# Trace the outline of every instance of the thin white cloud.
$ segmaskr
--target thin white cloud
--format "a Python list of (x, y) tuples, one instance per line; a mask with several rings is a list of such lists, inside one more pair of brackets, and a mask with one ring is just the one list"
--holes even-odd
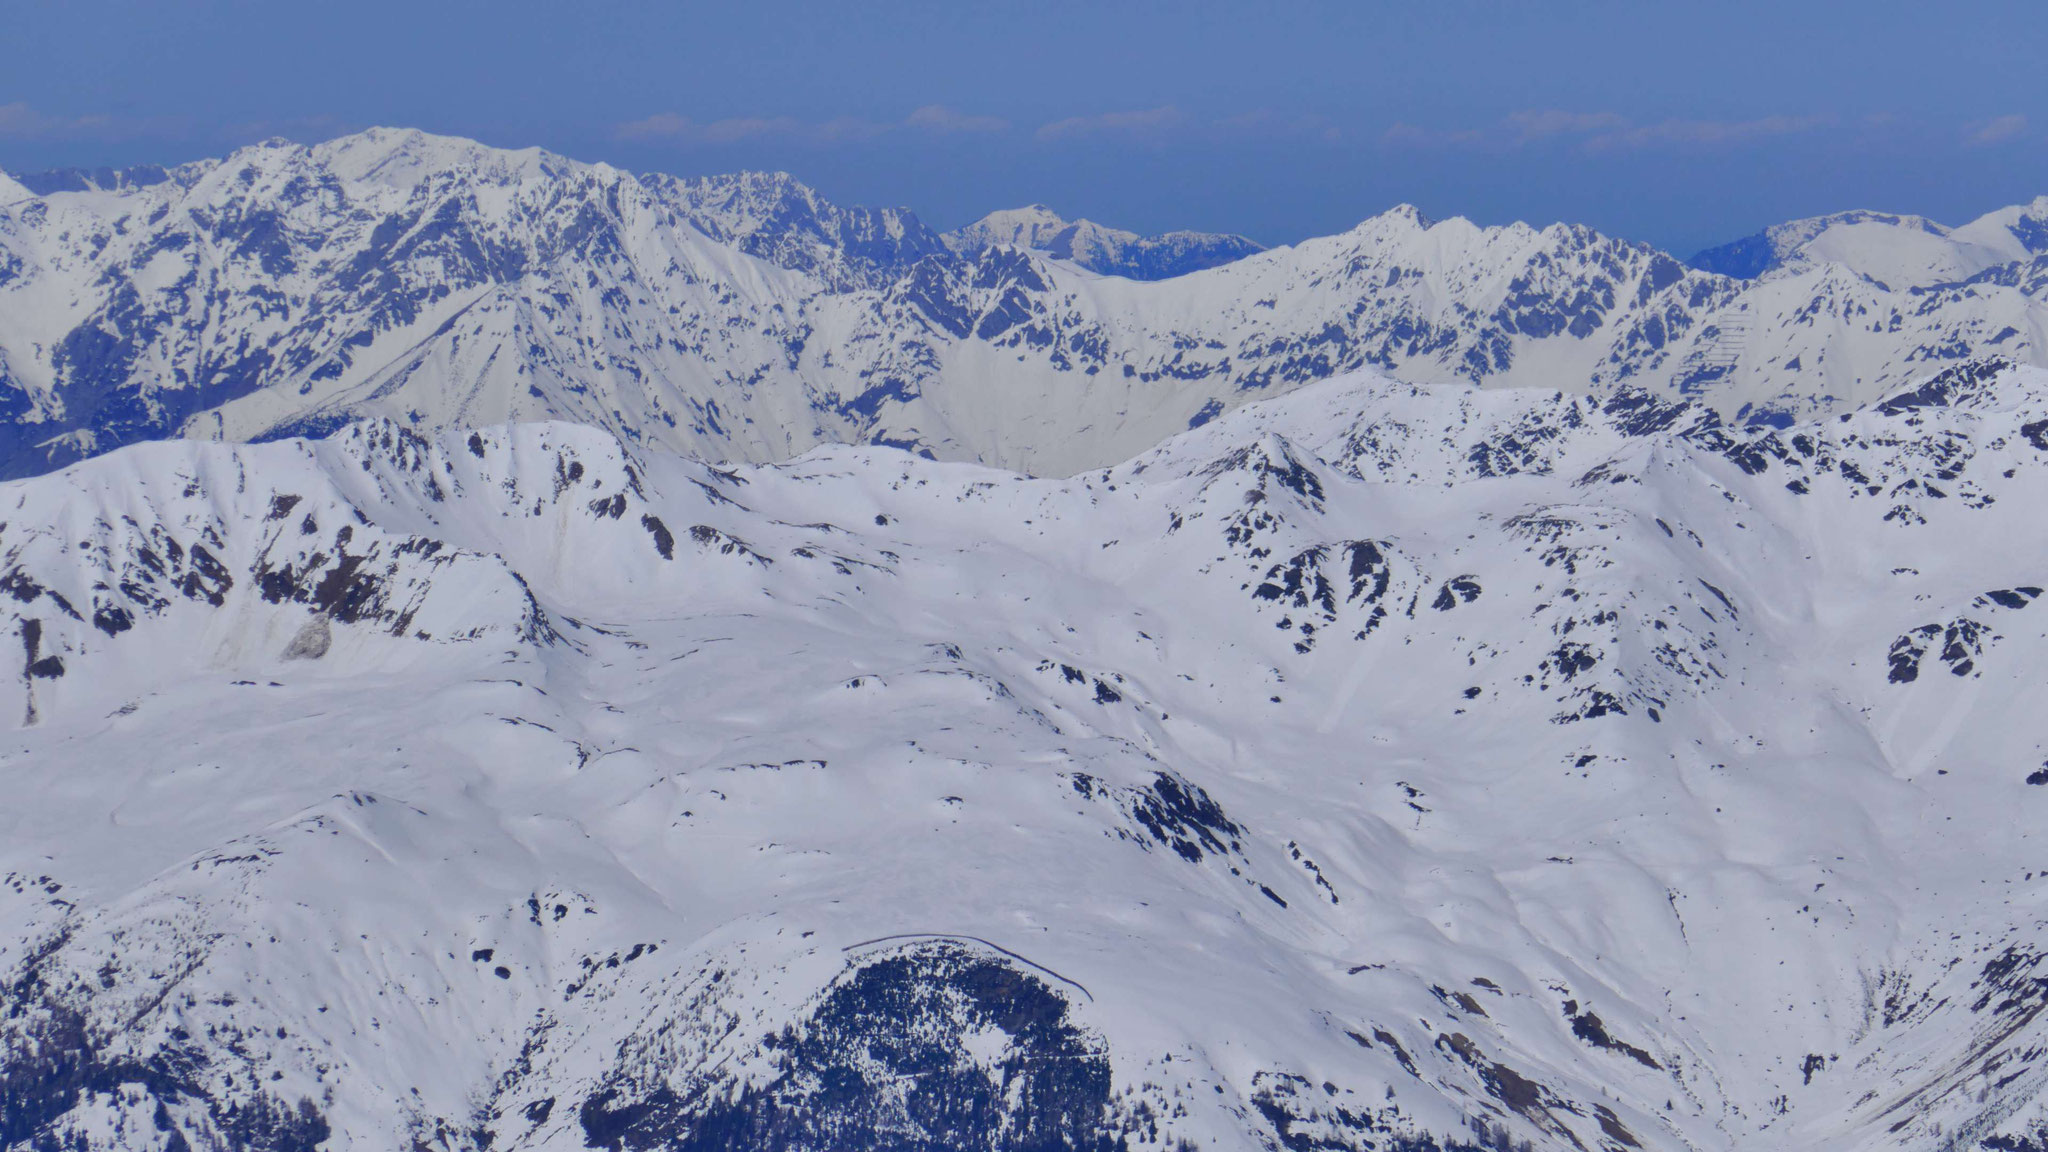
[(1977, 146), (1991, 145), (2015, 139), (2027, 132), (2028, 122), (2026, 115), (2014, 113), (2000, 116), (1972, 127), (1966, 137), (1966, 143)]
[(1255, 136), (1266, 138), (1281, 137), (1310, 137), (1330, 141), (1342, 139), (1343, 131), (1325, 117), (1313, 114), (1286, 114), (1268, 108), (1216, 119), (1210, 127), (1218, 134), (1232, 137)]
[(806, 134), (810, 140), (820, 143), (839, 143), (869, 140), (889, 132), (894, 126), (853, 117), (839, 117), (810, 126)]
[(1615, 112), (1576, 112), (1558, 109), (1517, 110), (1505, 118), (1504, 125), (1518, 143), (1526, 143), (1561, 135), (1578, 136), (1601, 132), (1609, 132), (1628, 127), (1629, 120)]
[(1150, 109), (1112, 112), (1066, 118), (1042, 125), (1034, 134), (1039, 141), (1048, 142), (1106, 136), (1129, 137), (1155, 136), (1179, 126), (1185, 115), (1173, 104)]
[(934, 104), (921, 107), (913, 111), (903, 123), (908, 127), (939, 133), (1000, 133), (1008, 130), (1010, 123), (1000, 117), (971, 115), (943, 105)]
[[(899, 121), (885, 122), (848, 118), (826, 121), (808, 121), (786, 116), (745, 116), (703, 121), (677, 112), (664, 112), (614, 126), (612, 136), (618, 140), (672, 143), (681, 146), (713, 146), (765, 140), (812, 144), (856, 143), (886, 136), (916, 133), (938, 137), (1007, 134), (1015, 125), (1004, 117), (970, 113), (940, 103), (917, 107)], [(1175, 105), (1068, 117), (1043, 124), (1031, 133), (1040, 144), (1096, 139), (1156, 142), (1171, 138), (1235, 139), (1249, 136), (1307, 138), (1336, 141), (1345, 137), (1341, 129), (1325, 117), (1264, 109), (1213, 119), (1198, 119)]]
[(1405, 122), (1397, 122), (1381, 134), (1381, 142), (1390, 147), (1413, 148), (1469, 147), (1487, 144), (1492, 138), (1488, 132), (1476, 129), (1444, 130), (1430, 128)]
[(1383, 144), (1400, 147), (1457, 147), (1505, 149), (1564, 143), (1592, 153), (1657, 147), (1690, 148), (1729, 146), (1809, 131), (1830, 122), (1823, 116), (1771, 116), (1744, 120), (1668, 119), (1642, 124), (1619, 112), (1534, 109), (1513, 112), (1491, 127), (1437, 130), (1399, 122), (1382, 135)]
[(822, 125), (811, 124), (788, 117), (731, 117), (708, 121), (700, 121), (675, 113), (660, 113), (618, 126), (613, 135), (624, 140), (668, 141), (677, 143), (719, 145), (765, 138), (792, 138), (805, 136), (822, 130)]
[(118, 124), (110, 117), (99, 115), (74, 117), (54, 116), (37, 111), (27, 103), (19, 101), (0, 105), (0, 139), (29, 140), (99, 138), (120, 134)]
[(1669, 119), (1650, 124), (1629, 126), (1592, 136), (1585, 142), (1588, 150), (1601, 151), (1663, 146), (1699, 146), (1712, 147), (1742, 144), (1762, 139), (1805, 133), (1828, 123), (1827, 118), (1815, 116), (1771, 116), (1740, 121)]
[(663, 142), (689, 146), (715, 146), (769, 140), (815, 145), (859, 143), (905, 129), (936, 133), (998, 132), (1008, 129), (1008, 123), (998, 118), (967, 115), (937, 104), (919, 108), (900, 122), (888, 123), (847, 116), (815, 122), (787, 116), (738, 116), (705, 121), (669, 111), (615, 126), (611, 134), (619, 140)]
[(806, 126), (790, 117), (766, 117), (746, 116), (720, 119), (700, 126), (689, 123), (686, 118), (674, 127), (674, 135), (689, 135), (693, 133), (710, 143), (729, 143), (756, 138), (800, 135)]

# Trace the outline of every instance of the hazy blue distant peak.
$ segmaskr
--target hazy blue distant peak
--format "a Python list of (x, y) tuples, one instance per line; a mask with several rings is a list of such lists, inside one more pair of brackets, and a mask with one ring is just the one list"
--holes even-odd
[(65, 168), (25, 174), (15, 181), (30, 194), (39, 195), (68, 191), (127, 191), (162, 183), (171, 178), (170, 170), (158, 165), (146, 164), (123, 168)]
[(1744, 279), (1754, 279), (1775, 267), (1780, 258), (1770, 240), (1769, 231), (1765, 230), (1697, 252), (1688, 259), (1688, 263), (1697, 270)]
[(1259, 244), (1241, 236), (1178, 230), (1150, 237), (1103, 226), (1084, 219), (1068, 221), (1043, 204), (994, 212), (967, 226), (945, 234), (943, 240), (954, 252), (971, 256), (994, 246), (1009, 245), (1041, 252), (1103, 274), (1142, 280), (1159, 280), (1226, 264), (1264, 250)]

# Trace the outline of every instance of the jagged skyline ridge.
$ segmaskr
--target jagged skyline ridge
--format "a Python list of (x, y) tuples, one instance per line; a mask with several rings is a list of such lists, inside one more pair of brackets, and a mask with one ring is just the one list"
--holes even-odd
[(308, 147), (277, 142), (175, 170), (177, 178), (116, 191), (61, 191), (0, 206), (0, 362), (7, 469), (19, 475), (136, 440), (170, 435), (247, 439), (324, 430), (369, 414), (423, 428), (564, 417), (709, 459), (775, 460), (824, 442), (873, 442), (1055, 475), (1108, 464), (1251, 399), (1370, 364), (1409, 378), (1608, 393), (1625, 385), (1706, 399), (1731, 419), (1788, 419), (1866, 400), (1979, 352), (2038, 361), (2044, 279), (2029, 207), (2005, 214), (2007, 239), (2028, 256), (1949, 285), (1885, 285), (1838, 261), (1803, 261), (1750, 281), (1699, 272), (1656, 250), (1574, 226), (1482, 228), (1397, 207), (1343, 233), (1158, 281), (1134, 281), (1014, 247), (960, 255), (906, 211), (839, 208), (785, 176), (687, 182), (412, 131), (376, 130)]
[[(1997, 220), (2001, 213), (2041, 214), (2044, 195), (2035, 195), (2032, 202), (2008, 208), (1993, 207), (1956, 229), (1921, 215), (1865, 206), (1779, 222), (1735, 240), (1716, 239), (1702, 247), (1664, 246), (1694, 267), (1749, 278), (1783, 265), (1791, 251), (1808, 245), (1826, 228), (1871, 223), (1941, 235), (1956, 231), (1965, 236), (1973, 229), (1990, 234), (1994, 251), (2008, 247), (1995, 233), (2011, 220)], [(1069, 219), (1042, 202), (1008, 207), (975, 207), (964, 224), (933, 234), (956, 249), (980, 249), (996, 242), (1014, 242), (1072, 259), (1075, 239), (1062, 234), (1076, 228), (1087, 231), (1081, 244), (1149, 241), (1155, 245), (1171, 237), (1219, 246), (1201, 267), (1228, 261), (1268, 247), (1234, 232), (1202, 232), (1170, 219), (1157, 235), (1146, 236), (1080, 216)], [(165, 180), (173, 170), (212, 163), (211, 158), (170, 164), (146, 163), (0, 168), (0, 203), (11, 197), (69, 191), (134, 189)], [(786, 169), (743, 169), (685, 176), (659, 168), (635, 173), (643, 182), (664, 185), (687, 199), (723, 198), (730, 204), (775, 183), (794, 180), (813, 204), (829, 202), (794, 172)], [(1197, 269), (1193, 264), (1152, 267), (1135, 260), (1115, 269), (1114, 274), (1152, 280)], [(463, 139), (413, 128), (371, 127), (343, 135), (415, 132), (441, 139)], [(540, 148), (503, 148), (463, 141), (496, 152), (551, 154)], [(903, 204), (895, 208), (857, 210), (916, 217), (915, 209)], [(264, 144), (306, 143), (297, 137), (276, 136)], [(757, 230), (768, 222), (757, 218), (748, 222)], [(1614, 233), (1644, 243), (1642, 236)], [(1916, 283), (1933, 283), (1939, 278), (1924, 278)], [(1527, 223), (1536, 216), (1509, 222)]]
[[(806, 0), (697, 11), (640, 3), (574, 17), (538, 0), (510, 0), (488, 24), (460, 5), (365, 0), (354, 21), (290, 9), (238, 11), (184, 1), (109, 0), (90, 15), (61, 5), (29, 5), (0, 50), (0, 168), (187, 161), (281, 133), (306, 142), (379, 123), (413, 124), (511, 147), (535, 144), (641, 171), (793, 170), (843, 203), (916, 204), (943, 231), (1000, 206), (1038, 202), (1146, 234), (1181, 228), (1243, 233), (1268, 246), (1343, 230), (1377, 207), (1409, 201), (1437, 218), (1573, 220), (1683, 254), (1787, 219), (1862, 207), (1954, 220), (2038, 194), (2043, 123), (2030, 87), (2032, 7), (2018, 0), (1964, 0), (1937, 13), (1896, 0), (1875, 0), (1847, 19), (1832, 5), (1734, 0), (1709, 12), (1579, 3), (1527, 10), (1468, 0), (1421, 8), (1324, 4), (1258, 14), (1231, 4), (1092, 6), (1057, 0), (1034, 21), (910, 2), (856, 14)], [(1944, 75), (1940, 86), (1900, 84), (1905, 75)], [(1088, 29), (1078, 37), (1037, 34), (1038, 26)], [(1712, 74), (1732, 83), (1702, 89), (1695, 78)]]

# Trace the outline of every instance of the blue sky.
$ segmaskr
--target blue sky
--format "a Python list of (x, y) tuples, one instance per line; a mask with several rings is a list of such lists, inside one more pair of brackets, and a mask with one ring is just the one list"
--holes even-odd
[(1269, 244), (1340, 230), (1399, 201), (1484, 222), (1572, 220), (1684, 252), (1790, 217), (1853, 207), (1921, 212), (1953, 223), (2048, 190), (2048, 6), (2039, 1), (1693, 2), (1179, 2), (895, 3), (366, 0), (323, 4), (182, 0), (0, 0), (0, 169), (195, 159), (274, 134), (311, 140), (374, 124), (414, 126), (639, 168), (694, 174), (754, 167), (790, 170), (838, 201), (908, 205), (940, 228), (1032, 200), (1125, 228), (1237, 230)]

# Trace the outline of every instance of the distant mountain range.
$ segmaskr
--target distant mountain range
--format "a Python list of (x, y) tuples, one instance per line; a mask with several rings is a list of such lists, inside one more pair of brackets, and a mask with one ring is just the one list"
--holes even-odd
[(1087, 220), (1067, 221), (1042, 204), (1020, 209), (999, 211), (943, 236), (948, 248), (966, 257), (977, 257), (991, 248), (1006, 246), (1025, 249), (1073, 263), (1094, 272), (1139, 280), (1161, 280), (1225, 264), (1265, 250), (1242, 236), (1180, 231), (1150, 237), (1106, 227)]
[[(1701, 256), (1752, 278), (1696, 269), (1652, 249), (1573, 226), (1483, 228), (1398, 207), (1346, 233), (1261, 252), (1240, 238), (1177, 233), (1148, 239), (1026, 208), (942, 236), (905, 211), (838, 207), (787, 175), (755, 174), (685, 181), (403, 130), (379, 129), (309, 147), (275, 141), (177, 168), (32, 176), (0, 185), (0, 472), (27, 475), (134, 441), (174, 436), (246, 440), (321, 432), (373, 415), (421, 429), (556, 418), (602, 426), (626, 440), (724, 460), (781, 460), (821, 443), (865, 441), (1058, 476), (1113, 462), (1251, 399), (1366, 366), (1412, 380), (1699, 398), (1733, 420), (1781, 422), (1875, 398), (1944, 366), (1986, 352), (2041, 363), (2048, 308), (2041, 201), (1940, 235), (1904, 218), (1852, 220), (1764, 236), (1769, 257)], [(1931, 243), (1946, 246), (1910, 283), (1889, 253)]]

